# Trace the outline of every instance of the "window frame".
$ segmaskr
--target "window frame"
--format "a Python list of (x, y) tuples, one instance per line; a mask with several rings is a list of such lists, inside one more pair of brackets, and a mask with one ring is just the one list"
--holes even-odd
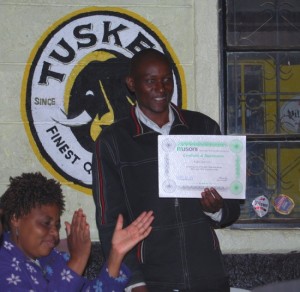
[[(219, 54), (220, 62), (219, 64), (220, 68), (219, 72), (220, 94), (220, 104), (222, 105), (220, 108), (220, 127), (223, 134), (228, 136), (227, 127), (228, 129), (227, 113), (228, 97), (227, 99), (228, 85), (228, 77), (227, 70), (228, 66), (227, 61), (227, 53), (242, 53), (247, 52), (251, 53), (260, 52), (289, 52), (296, 51), (300, 53), (300, 46), (296, 49), (295, 47), (291, 48), (267, 48), (261, 49), (250, 47), (227, 46), (226, 38), (227, 38), (226, 32), (227, 30), (226, 24), (227, 2), (232, 0), (218, 0), (219, 21), (218, 25), (219, 35)], [(289, 218), (288, 216), (277, 219), (259, 218), (260, 217), (254, 218), (240, 219), (229, 228), (248, 229), (280, 229), (299, 228), (300, 220), (300, 212), (298, 218)], [(285, 138), (289, 141), (300, 143), (300, 135), (264, 135), (246, 135), (247, 139), (247, 143), (258, 141), (284, 141)], [(248, 198), (245, 199), (247, 200), (241, 201), (241, 206), (245, 206)]]

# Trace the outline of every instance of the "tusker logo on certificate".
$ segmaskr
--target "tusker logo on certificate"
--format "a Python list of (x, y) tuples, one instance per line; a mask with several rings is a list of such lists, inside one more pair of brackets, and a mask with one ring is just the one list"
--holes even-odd
[(159, 176), (159, 197), (166, 197), (195, 198), (201, 198), (201, 192), (206, 188), (214, 187), (223, 198), (236, 199), (245, 199), (246, 177), (246, 136), (203, 135), (159, 135), (158, 140)]
[(124, 79), (128, 71), (128, 65), (130, 60), (135, 53), (145, 48), (154, 48), (166, 54), (172, 61), (173, 65), (174, 93), (172, 101), (180, 107), (185, 107), (185, 84), (182, 69), (176, 56), (165, 38), (154, 25), (138, 15), (123, 9), (104, 7), (90, 7), (70, 14), (57, 21), (47, 30), (36, 44), (28, 60), (23, 80), (21, 111), (26, 131), (35, 154), (45, 167), (61, 182), (91, 195), (92, 174), (91, 165), (94, 143), (102, 130), (116, 120), (128, 115), (129, 109), (135, 102), (134, 96), (127, 90)]

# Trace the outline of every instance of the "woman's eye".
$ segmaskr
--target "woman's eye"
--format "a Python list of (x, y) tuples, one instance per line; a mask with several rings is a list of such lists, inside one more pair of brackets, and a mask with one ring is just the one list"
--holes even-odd
[(44, 226), (49, 227), (50, 226), (50, 222), (46, 221), (42, 223)]

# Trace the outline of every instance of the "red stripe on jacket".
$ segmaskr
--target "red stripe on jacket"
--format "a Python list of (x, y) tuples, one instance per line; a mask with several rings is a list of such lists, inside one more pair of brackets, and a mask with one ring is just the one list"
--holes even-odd
[(105, 210), (105, 202), (103, 190), (103, 176), (101, 164), (100, 158), (99, 143), (99, 138), (96, 142), (96, 150), (97, 164), (98, 174), (99, 188), (99, 192), (100, 200), (99, 200), (101, 212), (101, 223), (104, 224), (105, 224), (104, 214)]

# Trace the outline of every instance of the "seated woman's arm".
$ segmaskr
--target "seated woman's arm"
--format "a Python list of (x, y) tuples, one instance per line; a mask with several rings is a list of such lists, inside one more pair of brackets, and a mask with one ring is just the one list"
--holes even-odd
[(68, 248), (70, 255), (70, 259), (68, 263), (69, 268), (71, 269), (79, 275), (82, 275), (86, 266), (90, 253), (91, 249), (90, 228), (86, 220), (86, 215), (84, 214), (82, 208), (74, 212), (71, 224), (69, 222), (65, 222), (67, 237)]
[[(123, 259), (127, 252), (135, 246), (139, 242), (148, 236), (152, 229), (151, 224), (154, 219), (152, 210), (147, 212), (144, 212), (134, 221), (130, 225), (123, 229), (123, 216), (119, 214), (113, 235), (110, 253), (107, 261), (103, 267), (97, 279), (86, 283), (89, 287), (91, 291), (96, 287), (101, 287), (107, 290), (124, 289), (129, 279), (130, 273), (129, 269), (122, 263)], [(70, 254), (70, 259), (67, 264), (70, 269), (80, 275), (82, 275), (87, 263), (90, 254), (91, 246), (89, 227), (84, 214), (80, 208), (79, 210), (75, 212), (71, 224), (66, 221), (66, 227), (68, 246)]]
[(115, 229), (113, 234), (112, 241), (111, 250), (107, 261), (108, 269), (110, 276), (115, 277), (119, 276), (119, 270), (123, 259), (127, 252), (133, 248), (136, 244), (148, 236), (152, 229), (151, 224), (154, 218), (153, 215), (153, 211), (144, 212), (134, 221), (130, 225), (123, 229), (123, 216), (119, 214), (117, 221)]

